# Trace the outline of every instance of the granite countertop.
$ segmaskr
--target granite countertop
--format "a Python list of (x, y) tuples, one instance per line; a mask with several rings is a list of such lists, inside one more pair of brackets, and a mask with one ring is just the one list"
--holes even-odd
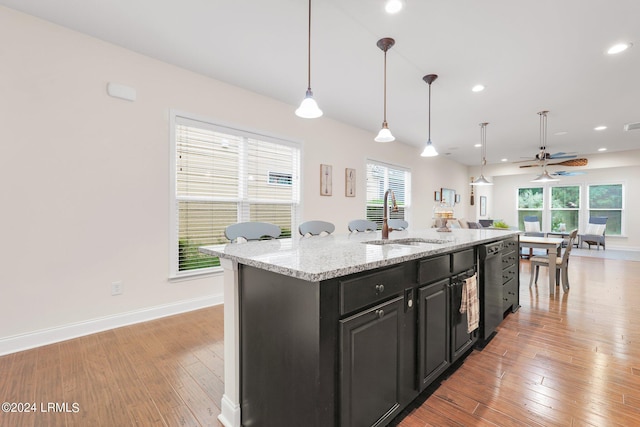
[(390, 232), (389, 243), (384, 245), (365, 243), (380, 241), (381, 231), (349, 234), (333, 234), (324, 236), (302, 237), (235, 243), (200, 247), (200, 252), (266, 270), (312, 282), (324, 280), (438, 254), (457, 250), (519, 234), (520, 231), (484, 229), (455, 229), (450, 232), (437, 232), (434, 228), (420, 231), (407, 230)]

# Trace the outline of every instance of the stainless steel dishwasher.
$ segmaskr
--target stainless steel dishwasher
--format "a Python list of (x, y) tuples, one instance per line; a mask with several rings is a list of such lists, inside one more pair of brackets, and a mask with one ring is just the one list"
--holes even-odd
[(503, 309), (502, 256), (503, 242), (501, 241), (479, 246), (479, 255), (480, 263), (479, 267), (480, 279), (480, 297), (482, 302), (481, 309), (481, 321), (480, 325), (482, 344), (486, 344), (495, 332), (497, 327), (503, 319)]

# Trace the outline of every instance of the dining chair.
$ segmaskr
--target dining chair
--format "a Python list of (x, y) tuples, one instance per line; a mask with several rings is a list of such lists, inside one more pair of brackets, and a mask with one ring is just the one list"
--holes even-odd
[(373, 221), (361, 219), (357, 219), (349, 222), (348, 224), (348, 228), (350, 232), (354, 232), (375, 231), (377, 230), (377, 224)]
[(403, 219), (388, 219), (388, 226), (395, 230), (404, 230), (409, 227), (407, 226), (409, 225), (407, 221)]
[(309, 236), (321, 235), (322, 233), (329, 234), (335, 231), (335, 225), (331, 222), (316, 220), (311, 220), (302, 223), (299, 227), (299, 232), (302, 236), (311, 235)]
[[(549, 268), (550, 259), (556, 270), (556, 284), (549, 284), (550, 287), (558, 284), (558, 273), (560, 273), (563, 289), (565, 292), (569, 290), (568, 269), (569, 256), (572, 248), (577, 237), (577, 229), (573, 229), (569, 235), (569, 240), (563, 255), (560, 257), (550, 252), (547, 257), (541, 256), (535, 256), (530, 258), (531, 266), (531, 273), (529, 287), (531, 287), (533, 283), (537, 284), (540, 266)], [(534, 268), (535, 270), (535, 281), (534, 278)]]
[(227, 226), (224, 233), (226, 238), (233, 242), (240, 238), (247, 240), (259, 240), (265, 237), (276, 238), (280, 236), (281, 232), (280, 227), (274, 224), (263, 222), (242, 222)]
[[(526, 236), (541, 237), (545, 237), (545, 233), (541, 231), (541, 227), (539, 217), (534, 215), (535, 216), (525, 216), (523, 220), (524, 222), (525, 233), (523, 234)], [(533, 248), (529, 248), (528, 256), (521, 252), (521, 257), (531, 258), (533, 255)]]
[(587, 243), (590, 249), (592, 245), (596, 245), (598, 250), (601, 245), (604, 251), (606, 249), (605, 240), (606, 224), (608, 217), (590, 217), (586, 229), (584, 233), (580, 235), (580, 241), (579, 245), (581, 248), (583, 243)]

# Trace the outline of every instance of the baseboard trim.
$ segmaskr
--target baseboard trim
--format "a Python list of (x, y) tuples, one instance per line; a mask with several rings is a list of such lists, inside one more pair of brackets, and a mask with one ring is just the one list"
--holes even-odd
[(241, 410), (239, 405), (234, 403), (225, 393), (221, 400), (221, 413), (218, 417), (218, 420), (226, 427), (241, 427)]
[(116, 328), (187, 312), (224, 303), (223, 302), (223, 295), (216, 295), (182, 301), (174, 303), (146, 308), (90, 320), (13, 336), (0, 339), (0, 356), (30, 349)]

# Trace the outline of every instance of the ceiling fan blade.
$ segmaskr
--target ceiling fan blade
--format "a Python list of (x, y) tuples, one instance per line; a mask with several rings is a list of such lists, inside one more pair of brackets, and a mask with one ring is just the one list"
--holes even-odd
[(533, 167), (539, 167), (543, 165), (538, 161), (537, 160), (535, 164), (523, 165), (521, 165), (520, 168)]
[(586, 174), (586, 172), (582, 171), (571, 172), (567, 171), (558, 171), (551, 174), (553, 176), (573, 176)]
[(550, 166), (551, 165), (574, 166), (586, 166), (588, 163), (588, 159), (584, 158), (575, 158), (577, 159), (566, 160), (561, 162), (551, 163), (547, 164)]
[(563, 153), (560, 155), (553, 155), (549, 156), (549, 159), (552, 159), (575, 158), (578, 156), (576, 155), (571, 155)]
[[(551, 163), (547, 163), (547, 166), (561, 165), (562, 166), (586, 166), (588, 163), (588, 159), (584, 158), (579, 158), (575, 159), (572, 159), (559, 162)], [(532, 167), (543, 166), (542, 162), (536, 162), (538, 163), (527, 165), (523, 165), (519, 168)]]

